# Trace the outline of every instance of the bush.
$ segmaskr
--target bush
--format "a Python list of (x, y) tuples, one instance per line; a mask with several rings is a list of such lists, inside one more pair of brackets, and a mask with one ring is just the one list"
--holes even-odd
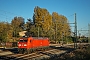
[(59, 58), (61, 59), (59, 60), (90, 60), (90, 45), (85, 49), (76, 49), (76, 50), (69, 53), (67, 53)]

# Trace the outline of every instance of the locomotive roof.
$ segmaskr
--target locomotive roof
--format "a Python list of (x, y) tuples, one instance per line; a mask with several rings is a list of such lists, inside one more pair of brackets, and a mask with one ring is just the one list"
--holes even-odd
[[(31, 37), (34, 39), (49, 39), (46, 37)], [(30, 37), (22, 37), (19, 39), (28, 39)]]
[(38, 39), (49, 39), (46, 37), (33, 37), (31, 38)]

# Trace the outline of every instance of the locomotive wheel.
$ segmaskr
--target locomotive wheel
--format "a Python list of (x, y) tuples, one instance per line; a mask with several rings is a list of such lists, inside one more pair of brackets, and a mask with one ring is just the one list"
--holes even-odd
[(18, 49), (18, 51), (21, 55), (23, 53), (23, 49)]
[(33, 49), (30, 49), (31, 54), (33, 51)]
[(26, 54), (27, 54), (27, 49), (24, 49), (23, 53)]
[(30, 49), (27, 49), (27, 53), (29, 54), (30, 53)]
[(21, 54), (23, 54), (23, 49), (21, 49)]
[(18, 49), (18, 53), (20, 53), (20, 49)]
[(34, 48), (32, 52), (35, 52), (36, 50), (36, 48)]
[(20, 53), (21, 55), (22, 51), (21, 49), (20, 49), (18, 49), (18, 53)]

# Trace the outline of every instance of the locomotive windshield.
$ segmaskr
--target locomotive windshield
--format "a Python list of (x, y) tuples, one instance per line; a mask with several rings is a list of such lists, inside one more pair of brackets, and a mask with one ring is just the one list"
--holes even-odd
[(27, 40), (19, 40), (19, 42), (27, 42)]

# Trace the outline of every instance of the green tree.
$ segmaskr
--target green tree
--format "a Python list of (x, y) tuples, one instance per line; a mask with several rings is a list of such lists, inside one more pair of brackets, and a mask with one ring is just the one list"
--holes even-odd
[(14, 17), (14, 18), (11, 22), (11, 23), (13, 30), (13, 37), (19, 37), (19, 32), (24, 30), (24, 18), (22, 17)]
[(30, 36), (28, 35), (37, 36), (36, 34), (37, 32), (36, 33), (37, 28), (36, 30), (35, 25), (33, 22), (34, 21), (30, 19), (26, 19), (28, 20), (25, 25), (26, 27), (26, 31), (27, 31), (26, 35)]

